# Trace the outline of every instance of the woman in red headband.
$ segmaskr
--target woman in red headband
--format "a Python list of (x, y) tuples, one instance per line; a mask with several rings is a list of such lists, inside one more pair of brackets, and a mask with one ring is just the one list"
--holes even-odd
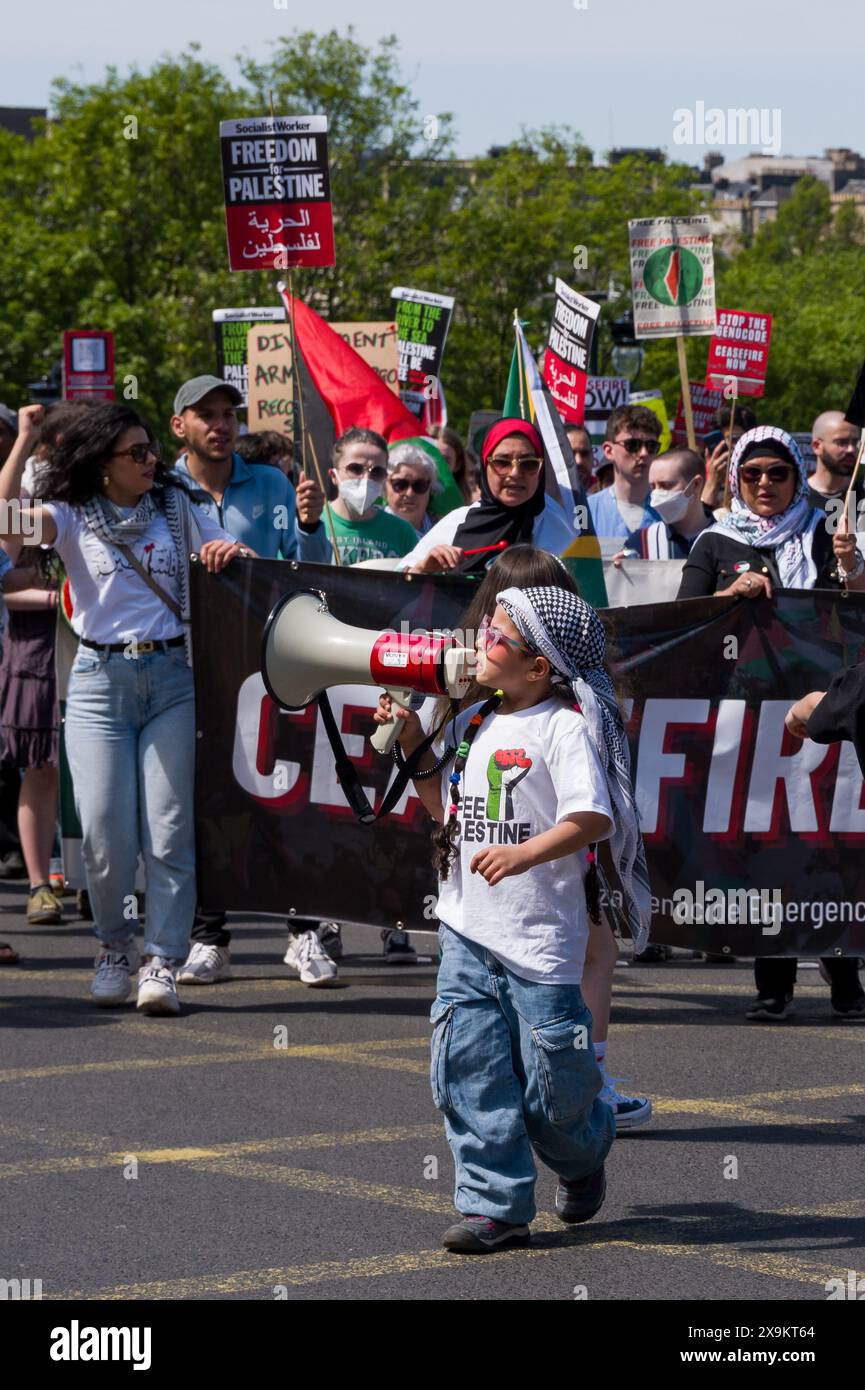
[(558, 555), (573, 541), (575, 533), (561, 506), (546, 494), (543, 443), (538, 430), (527, 421), (511, 417), (498, 422), (487, 432), (482, 449), (481, 501), (452, 511), (440, 520), (401, 561), (398, 568), (423, 573), (446, 570), (460, 574), (482, 572), (504, 548), (515, 543), (529, 543)]

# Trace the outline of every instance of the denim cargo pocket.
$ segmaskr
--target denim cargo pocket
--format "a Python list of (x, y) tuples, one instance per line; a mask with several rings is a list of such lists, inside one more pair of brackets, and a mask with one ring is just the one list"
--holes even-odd
[(431, 1049), (430, 1082), (435, 1106), (445, 1113), (451, 1109), (448, 1083), (448, 1056), (455, 1003), (436, 998), (431, 1009), (430, 1019), (433, 1026)]
[(587, 1010), (584, 1015), (555, 1020), (532, 1028), (532, 1035), (537, 1055), (540, 1091), (543, 1105), (548, 1118), (554, 1122), (566, 1121), (580, 1115), (590, 1106), (597, 1088), (592, 1088), (592, 1068), (586, 1064), (590, 1058), (594, 1060), (589, 1040), (590, 1015)]

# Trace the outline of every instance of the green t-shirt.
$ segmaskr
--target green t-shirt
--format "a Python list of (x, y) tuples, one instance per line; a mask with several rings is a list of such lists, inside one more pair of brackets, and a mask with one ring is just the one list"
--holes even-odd
[[(403, 557), (417, 545), (418, 537), (413, 527), (406, 521), (377, 508), (377, 514), (367, 521), (355, 520), (346, 521), (328, 506), (342, 564), (351, 565), (367, 560)], [(326, 522), (326, 529), (330, 535), (330, 527)]]

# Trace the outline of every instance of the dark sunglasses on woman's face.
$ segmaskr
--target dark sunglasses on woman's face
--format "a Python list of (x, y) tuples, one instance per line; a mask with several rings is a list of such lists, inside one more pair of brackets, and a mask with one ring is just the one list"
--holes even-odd
[(534, 456), (529, 455), (525, 456), (508, 457), (502, 456), (492, 457), (488, 460), (488, 464), (498, 475), (504, 475), (510, 472), (515, 467), (521, 472), (532, 475), (538, 472), (543, 462), (541, 458)]
[(658, 440), (632, 437), (622, 440), (616, 442), (630, 455), (638, 455), (644, 448), (650, 456), (654, 456), (658, 454), (660, 450), (660, 443)]
[(143, 464), (150, 455), (158, 462), (162, 459), (162, 447), (157, 441), (136, 444), (120, 451), (115, 451), (112, 457), (129, 456), (138, 464)]
[(355, 462), (349, 462), (343, 466), (345, 474), (356, 479), (368, 475), (371, 480), (377, 482), (384, 481), (387, 476), (387, 470), (385, 465), (376, 465), (368, 466)]
[(758, 485), (763, 475), (767, 476), (770, 482), (778, 484), (783, 483), (789, 479), (793, 471), (789, 465), (781, 463), (763, 468), (755, 465), (747, 465), (740, 470), (740, 481), (751, 486)]
[(390, 485), (396, 493), (401, 494), (410, 489), (414, 493), (418, 495), (423, 495), (429, 492), (431, 484), (429, 479), (425, 479), (411, 480), (404, 478), (390, 480)]

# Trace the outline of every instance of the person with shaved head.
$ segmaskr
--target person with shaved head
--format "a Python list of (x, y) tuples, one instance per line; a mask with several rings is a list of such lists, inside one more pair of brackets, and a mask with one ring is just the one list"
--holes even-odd
[[(855, 464), (859, 445), (860, 432), (858, 427), (848, 422), (841, 411), (830, 410), (819, 414), (812, 427), (812, 444), (817, 460), (816, 468), (810, 479), (808, 498), (811, 505), (825, 510), (827, 502), (846, 493)], [(857, 508), (865, 492), (861, 478), (854, 487)]]

